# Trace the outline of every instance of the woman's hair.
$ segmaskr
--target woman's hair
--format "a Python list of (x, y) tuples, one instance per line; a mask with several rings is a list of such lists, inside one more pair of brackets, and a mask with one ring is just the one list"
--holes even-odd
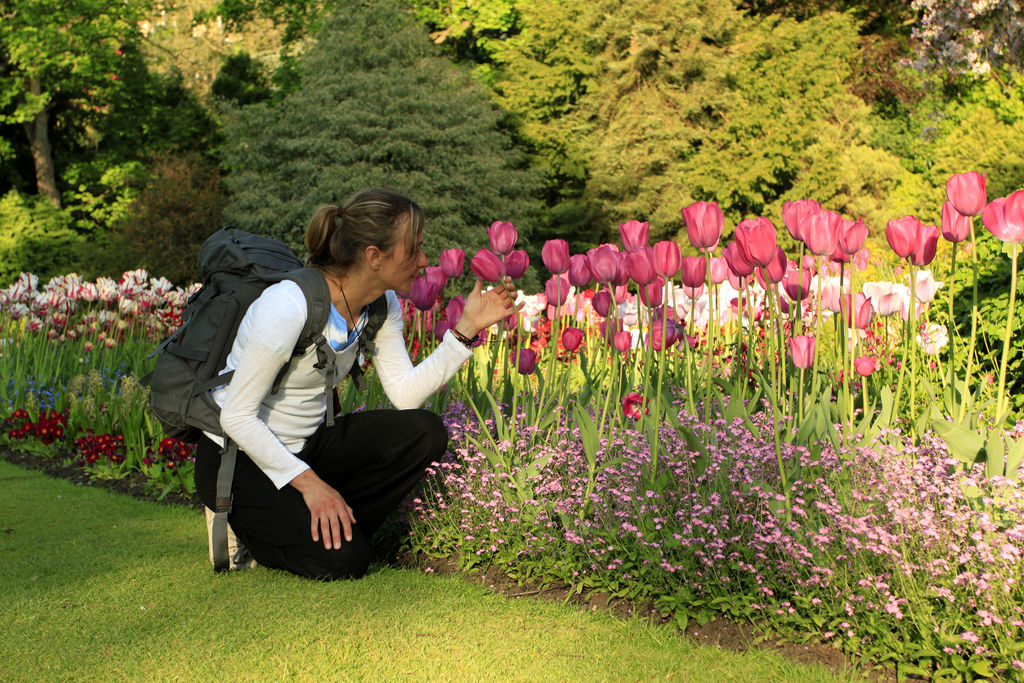
[(349, 197), (343, 206), (322, 205), (317, 209), (306, 230), (305, 243), (309, 256), (309, 264), (341, 273), (345, 272), (358, 263), (368, 246), (376, 246), (386, 253), (396, 245), (406, 224), (409, 228), (405, 234), (408, 258), (416, 258), (417, 245), (423, 230), (424, 218), (422, 210), (413, 200), (387, 189), (372, 188), (362, 190)]

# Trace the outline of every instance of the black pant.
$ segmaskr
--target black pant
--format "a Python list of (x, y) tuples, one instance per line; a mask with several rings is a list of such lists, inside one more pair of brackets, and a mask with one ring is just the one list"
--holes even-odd
[[(298, 490), (287, 484), (279, 491), (252, 460), (239, 450), (232, 487), (233, 503), (229, 521), (235, 533), (260, 565), (289, 571), (301, 576), (321, 579), (358, 578), (364, 574), (374, 554), (369, 539), (424, 474), (427, 465), (440, 460), (447, 446), (448, 433), (439, 416), (424, 410), (379, 410), (354, 413), (337, 418), (333, 427), (321, 426), (308, 440), (304, 449), (296, 456), (308, 463), (319, 477), (336, 489), (353, 509), (357, 524), (353, 526), (353, 541), (342, 540), (341, 549), (325, 549), (322, 541), (312, 541), (310, 512)], [(195, 473), (197, 492), (206, 506), (214, 509), (220, 446), (204, 437), (197, 450)]]

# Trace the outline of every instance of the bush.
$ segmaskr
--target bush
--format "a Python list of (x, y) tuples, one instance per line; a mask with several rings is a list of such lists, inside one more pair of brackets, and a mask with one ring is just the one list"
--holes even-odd
[(44, 280), (59, 273), (67, 271), (76, 258), (76, 249), (81, 243), (81, 239), (72, 228), (70, 215), (53, 206), (45, 196), (24, 196), (16, 191), (10, 191), (0, 199), (0, 284), (5, 285), (16, 279), (21, 272), (25, 271), (34, 273)]
[(167, 154), (156, 158), (150, 178), (141, 194), (133, 204), (128, 217), (119, 224), (115, 238), (120, 247), (112, 258), (113, 272), (145, 267), (152, 275), (165, 277), (178, 285), (185, 285), (199, 280), (198, 253), (202, 242), (221, 226), (222, 214), (227, 198), (216, 169), (205, 163), (196, 152), (179, 155)]

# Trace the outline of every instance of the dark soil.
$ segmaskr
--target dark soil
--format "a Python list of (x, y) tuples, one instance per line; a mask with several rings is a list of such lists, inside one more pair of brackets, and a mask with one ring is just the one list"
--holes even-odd
[[(608, 593), (588, 591), (578, 594), (567, 585), (521, 584), (493, 566), (484, 571), (461, 571), (453, 559), (442, 559), (407, 553), (402, 553), (393, 558), (394, 563), (403, 568), (421, 570), (431, 569), (436, 574), (459, 575), (466, 580), (486, 587), (510, 599), (541, 599), (573, 604), (582, 609), (594, 611), (602, 610), (623, 618), (638, 616), (656, 623), (668, 624), (651, 603), (640, 603), (611, 597)], [(836, 673), (850, 678), (887, 683), (898, 681), (895, 671), (859, 664), (828, 643), (798, 644), (772, 637), (748, 623), (739, 623), (718, 617), (705, 625), (690, 624), (685, 631), (686, 635), (702, 644), (738, 652), (750, 650), (772, 651), (801, 663), (822, 665)], [(162, 504), (184, 506), (199, 510), (203, 507), (198, 497), (172, 494), (158, 501), (145, 487), (146, 478), (141, 473), (119, 480), (96, 479), (76, 464), (62, 464), (59, 460), (5, 450), (1, 455), (6, 461), (29, 469), (42, 471), (49, 476), (69, 480), (78, 485), (95, 487)]]

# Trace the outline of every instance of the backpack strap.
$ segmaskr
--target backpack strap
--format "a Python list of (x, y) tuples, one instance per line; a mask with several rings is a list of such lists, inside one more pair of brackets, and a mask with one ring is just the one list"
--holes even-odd
[[(306, 321), (292, 356), (302, 356), (311, 344), (315, 345), (317, 358), (314, 367), (324, 373), (325, 394), (330, 395), (334, 387), (340, 379), (335, 352), (322, 333), (328, 323), (331, 304), (330, 291), (325, 277), (321, 271), (312, 267), (304, 267), (288, 273), (284, 278), (295, 282), (303, 292), (307, 303), (307, 312)], [(277, 391), (290, 363), (282, 368), (274, 382), (273, 393)], [(334, 412), (329, 404), (326, 413), (326, 426), (334, 426)]]
[(367, 352), (374, 350), (373, 340), (387, 318), (388, 312), (388, 305), (385, 293), (368, 305), (368, 320), (358, 339), (358, 351), (351, 366), (348, 374), (358, 391), (365, 391), (366, 387), (360, 362), (360, 358)]
[(214, 571), (221, 572), (230, 569), (230, 563), (227, 532), (228, 516), (231, 510), (233, 499), (231, 491), (233, 477), (238, 449), (236, 443), (226, 438), (225, 448), (220, 452), (221, 460), (218, 470), (214, 516), (211, 529), (211, 543), (213, 550)]

